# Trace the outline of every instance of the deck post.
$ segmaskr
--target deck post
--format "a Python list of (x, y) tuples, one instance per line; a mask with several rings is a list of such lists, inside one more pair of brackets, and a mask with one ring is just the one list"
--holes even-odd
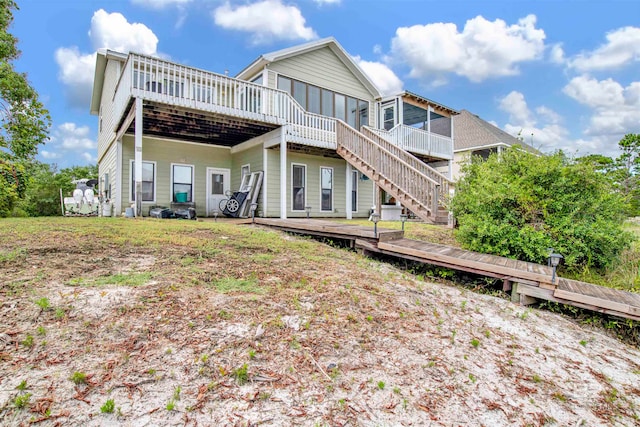
[(143, 109), (142, 98), (136, 98), (135, 103), (135, 151), (134, 155), (135, 169), (135, 217), (142, 216), (142, 144), (143, 122)]
[(345, 184), (346, 190), (346, 219), (352, 219), (352, 214), (353, 210), (351, 193), (353, 188), (352, 168), (350, 163), (346, 162), (346, 186)]
[(287, 141), (288, 125), (284, 125), (281, 129), (280, 148), (280, 219), (287, 219), (287, 148)]

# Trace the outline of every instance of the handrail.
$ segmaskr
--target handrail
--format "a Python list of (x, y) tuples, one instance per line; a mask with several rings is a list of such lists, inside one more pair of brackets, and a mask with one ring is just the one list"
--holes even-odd
[(341, 120), (337, 120), (336, 130), (338, 148), (343, 148), (352, 153), (375, 171), (379, 175), (387, 179), (405, 195), (412, 199), (435, 217), (438, 206), (438, 182), (429, 177), (406, 162), (396, 154), (349, 126)]
[(380, 135), (377, 131), (378, 131), (367, 126), (363, 126), (361, 131), (364, 135), (373, 140), (388, 150), (395, 154), (407, 163), (437, 182), (440, 186), (440, 192), (442, 196), (448, 196), (451, 180), (422, 161), (412, 154), (392, 143)]
[(210, 111), (280, 125), (288, 124), (292, 137), (308, 144), (329, 148), (335, 148), (335, 119), (308, 112), (287, 92), (223, 75), (185, 66), (158, 58), (134, 53), (130, 53), (124, 65), (124, 69), (117, 84), (114, 99), (116, 117), (121, 117), (131, 97), (140, 97), (146, 100), (164, 102), (174, 105)]
[(408, 150), (419, 153), (449, 159), (453, 159), (453, 142), (451, 138), (421, 129), (402, 124), (398, 124), (389, 130), (381, 129), (371, 129), (377, 134), (387, 139), (404, 150)]

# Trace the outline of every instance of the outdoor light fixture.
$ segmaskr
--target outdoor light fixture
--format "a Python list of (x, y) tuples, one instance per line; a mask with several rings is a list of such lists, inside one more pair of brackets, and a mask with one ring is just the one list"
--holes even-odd
[(556, 269), (560, 262), (563, 257), (562, 255), (555, 253), (551, 253), (548, 258), (548, 262), (549, 264), (552, 268), (552, 284), (555, 284), (556, 273)]
[(219, 214), (218, 210), (214, 210), (213, 214), (214, 216), (214, 222), (217, 222), (217, 218)]
[(255, 223), (255, 212), (257, 208), (258, 204), (256, 203), (251, 203), (250, 208), (252, 219), (252, 223)]
[(371, 217), (370, 217), (374, 224), (374, 238), (376, 238), (378, 237), (377, 230), (377, 224), (380, 218), (380, 215), (377, 213), (375, 212), (371, 214)]
[(310, 212), (312, 208), (311, 206), (305, 206), (306, 216), (307, 219), (310, 219)]
[(400, 219), (402, 223), (402, 229), (403, 233), (405, 229), (405, 222), (407, 221), (408, 217), (409, 216), (405, 214), (401, 214), (400, 217)]

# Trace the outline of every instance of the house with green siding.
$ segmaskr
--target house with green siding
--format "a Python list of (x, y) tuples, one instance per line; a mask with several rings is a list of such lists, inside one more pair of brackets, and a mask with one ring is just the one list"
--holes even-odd
[(90, 112), (99, 120), (98, 155), (100, 195), (114, 205), (114, 216), (131, 207), (136, 216), (146, 216), (154, 206), (194, 206), (199, 217), (221, 215), (220, 201), (239, 189), (244, 177), (262, 171), (260, 191), (256, 196), (256, 216), (286, 218), (304, 217), (341, 218), (369, 217), (372, 209), (384, 215), (385, 207), (408, 212), (433, 223), (447, 217), (440, 203), (449, 191), (454, 134), (451, 119), (456, 111), (421, 96), (407, 92), (385, 98), (335, 39), (327, 38), (263, 55), (251, 63), (234, 78), (145, 55), (98, 50)]

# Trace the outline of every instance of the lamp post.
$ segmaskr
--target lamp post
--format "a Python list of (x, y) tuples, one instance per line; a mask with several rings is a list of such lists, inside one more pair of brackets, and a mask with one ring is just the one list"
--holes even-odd
[(400, 219), (402, 223), (402, 229), (403, 233), (405, 229), (405, 222), (407, 221), (408, 217), (409, 216), (405, 214), (401, 214), (400, 217)]
[(250, 208), (250, 210), (252, 218), (252, 224), (255, 224), (255, 214), (258, 204), (256, 203), (251, 203)]
[(312, 208), (311, 206), (305, 206), (306, 216), (307, 219), (310, 219), (310, 212)]
[(378, 237), (377, 230), (377, 224), (380, 218), (380, 215), (377, 213), (375, 212), (371, 214), (371, 220), (373, 221), (374, 225), (374, 238), (376, 238)]
[(556, 269), (560, 262), (563, 257), (562, 255), (555, 253), (551, 253), (549, 256), (548, 260), (549, 264), (552, 268), (552, 284), (555, 284), (556, 273)]

